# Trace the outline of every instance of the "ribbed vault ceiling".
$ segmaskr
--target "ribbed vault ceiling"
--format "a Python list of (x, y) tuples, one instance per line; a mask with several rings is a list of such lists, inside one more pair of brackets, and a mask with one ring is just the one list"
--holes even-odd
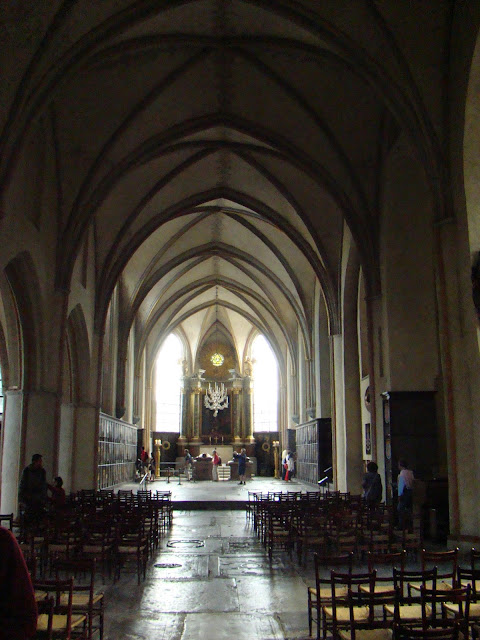
[(430, 176), (443, 176), (436, 159), (436, 86), (441, 86), (442, 32), (448, 33), (448, 2), (413, 3), (357, 1), (238, 1), (234, 0), (158, 1), (104, 0), (100, 2), (52, 2), (28, 9), (20, 23), (3, 8), (8, 25), (6, 43), (28, 33), (24, 50), (6, 76), (6, 94), (11, 91), (11, 107), (0, 141), (0, 181), (7, 181), (19, 143), (35, 139), (46, 118), (52, 122), (61, 196), (60, 224), (63, 239), (58, 256), (58, 284), (66, 286), (89, 229), (94, 229), (97, 273), (97, 321), (101, 324), (114, 286), (121, 281), (126, 333), (134, 321), (143, 337), (141, 345), (156, 344), (165, 333), (176, 327), (190, 343), (193, 357), (218, 316), (223, 331), (229, 332), (241, 361), (247, 339), (256, 327), (268, 335), (280, 356), (296, 346), (299, 329), (304, 335), (307, 354), (310, 350), (316, 286), (320, 285), (328, 308), (332, 331), (339, 328), (343, 235), (349, 229), (372, 294), (378, 287), (379, 177), (382, 157), (402, 134), (406, 137)]

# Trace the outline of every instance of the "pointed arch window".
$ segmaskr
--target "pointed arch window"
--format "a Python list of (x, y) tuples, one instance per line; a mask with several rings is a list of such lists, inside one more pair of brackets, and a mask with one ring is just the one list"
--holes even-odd
[(253, 340), (251, 352), (253, 365), (253, 428), (254, 432), (274, 432), (278, 431), (278, 364), (275, 356), (266, 338), (262, 335), (259, 335)]
[(155, 431), (164, 432), (180, 433), (182, 369), (183, 347), (181, 342), (175, 334), (170, 334), (165, 340), (158, 354), (155, 365), (156, 369), (155, 374), (156, 423)]

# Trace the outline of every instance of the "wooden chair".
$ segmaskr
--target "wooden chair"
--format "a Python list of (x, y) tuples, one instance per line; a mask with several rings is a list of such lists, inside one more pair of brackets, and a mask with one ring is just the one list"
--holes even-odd
[[(421, 554), (421, 566), (422, 570), (432, 569), (433, 567), (437, 567), (437, 587), (442, 589), (455, 588), (457, 579), (458, 559), (459, 548), (452, 550), (439, 552), (429, 551), (422, 549)], [(409, 584), (409, 589), (419, 591), (422, 584), (413, 582)], [(431, 585), (423, 585), (427, 588), (432, 588)]]
[(115, 532), (113, 529), (110, 517), (108, 520), (100, 519), (95, 519), (88, 521), (87, 526), (84, 530), (82, 536), (77, 552), (76, 557), (80, 559), (88, 560), (95, 559), (97, 568), (101, 571), (102, 580), (105, 584), (105, 575), (111, 576), (113, 554), (115, 539)]
[[(322, 614), (322, 607), (331, 604), (331, 577), (321, 579), (321, 573), (322, 569), (329, 568), (333, 566), (340, 567), (346, 572), (351, 573), (353, 565), (353, 553), (349, 553), (342, 555), (321, 555), (314, 552), (315, 582), (315, 587), (307, 587), (309, 635), (312, 636), (313, 624), (316, 623), (317, 635), (317, 639), (320, 639), (320, 634)], [(347, 591), (345, 587), (343, 594), (346, 595)]]
[(66, 580), (53, 580), (37, 582), (34, 585), (35, 592), (39, 603), (44, 599), (48, 599), (52, 596), (54, 602), (52, 615), (44, 613), (38, 616), (37, 625), (37, 630), (41, 633), (48, 633), (51, 627), (51, 638), (65, 640), (72, 640), (73, 632), (78, 640), (87, 640), (86, 622), (87, 618), (82, 614), (73, 614), (72, 606), (73, 594), (73, 578)]
[(291, 554), (293, 547), (292, 520), (292, 510), (291, 503), (285, 502), (279, 502), (277, 503), (270, 503), (266, 515), (266, 534), (264, 543), (268, 552), (269, 558), (272, 558), (274, 549), (281, 549), (286, 550)]
[[(379, 609), (383, 609), (384, 606), (391, 605), (395, 610), (398, 605), (398, 592), (394, 589), (387, 591), (378, 592), (372, 591), (361, 591), (356, 592), (349, 589), (348, 594), (349, 618), (349, 625), (346, 629), (340, 628), (338, 631), (339, 640), (391, 640), (393, 635), (391, 622), (386, 620), (384, 616), (378, 617), (374, 613)], [(368, 607), (368, 617), (366, 620), (358, 619), (354, 613), (364, 606)]]
[(15, 514), (12, 513), (8, 514), (0, 514), (0, 526), (4, 526), (2, 527), (9, 529), (11, 532), (13, 529), (14, 515)]
[(38, 617), (37, 624), (37, 628), (35, 636), (35, 640), (53, 640), (53, 628), (54, 606), (54, 597), (45, 597), (38, 601), (37, 600)]
[[(400, 624), (409, 623), (418, 623), (423, 621), (425, 617), (424, 607), (425, 603), (425, 598), (421, 591), (412, 593), (408, 586), (410, 582), (420, 583), (424, 590), (427, 585), (431, 585), (431, 591), (436, 591), (436, 578), (437, 572), (436, 568), (430, 570), (420, 571), (412, 571), (400, 570), (394, 567), (393, 572), (394, 589), (398, 589), (400, 603), (397, 611), (389, 605), (384, 606), (384, 613), (386, 618), (393, 619), (396, 615)], [(427, 608), (427, 615), (431, 616), (432, 610)]]
[(471, 590), (471, 585), (465, 587), (437, 590), (432, 594), (432, 605), (435, 618), (438, 612), (438, 605), (440, 605), (442, 620), (446, 623), (449, 618), (453, 618), (455, 622), (459, 624), (459, 628), (465, 638), (469, 638), (470, 614)]
[(470, 551), (470, 566), (472, 570), (477, 570), (475, 569), (479, 568), (480, 562), (480, 551), (475, 548), (472, 547)]
[(145, 579), (146, 575), (146, 568), (149, 551), (149, 541), (144, 531), (142, 522), (136, 522), (129, 518), (127, 521), (120, 522), (118, 526), (113, 556), (115, 564), (114, 575), (114, 581), (119, 579), (122, 567), (130, 561), (135, 561), (137, 569), (137, 580), (139, 586), (142, 578)]
[(454, 625), (425, 628), (419, 627), (414, 627), (410, 625), (401, 624), (394, 626), (394, 636), (395, 640), (459, 640), (460, 632), (458, 624), (452, 624)]
[[(359, 589), (363, 585), (368, 585), (369, 591), (373, 592), (375, 586), (376, 572), (358, 573), (350, 573), (342, 574), (332, 571), (331, 574), (331, 604), (322, 606), (322, 624), (323, 638), (326, 639), (328, 630), (330, 630), (334, 639), (338, 639), (338, 633), (339, 629), (349, 627), (351, 614), (347, 599), (349, 590)], [(356, 621), (366, 622), (369, 617), (369, 608), (364, 605), (354, 609), (353, 616)]]
[(368, 571), (372, 572), (373, 570), (377, 570), (375, 586), (375, 592), (379, 593), (383, 591), (387, 592), (394, 589), (393, 578), (393, 569), (396, 568), (403, 571), (405, 567), (406, 557), (406, 551), (390, 553), (380, 553), (368, 552), (367, 558), (368, 562)]
[(471, 586), (470, 620), (478, 622), (480, 619), (480, 569), (466, 569), (459, 567), (457, 572), (458, 580), (458, 586), (462, 587)]
[(98, 630), (100, 640), (103, 640), (104, 620), (104, 594), (95, 590), (96, 560), (92, 559), (68, 560), (61, 560), (55, 563), (55, 573), (57, 581), (61, 580), (62, 574), (73, 575), (74, 579), (72, 602), (72, 612), (87, 615), (87, 636), (88, 640), (92, 640), (94, 632)]
[(293, 536), (297, 551), (298, 564), (302, 565), (306, 565), (307, 559), (307, 554), (308, 550), (322, 549), (324, 550), (327, 548), (328, 540), (325, 529), (326, 520), (324, 514), (310, 513), (303, 513), (303, 510), (296, 519), (293, 529)]

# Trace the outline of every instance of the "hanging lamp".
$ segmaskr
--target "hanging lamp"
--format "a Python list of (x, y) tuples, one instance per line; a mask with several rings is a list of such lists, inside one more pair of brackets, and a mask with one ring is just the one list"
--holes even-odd
[[(228, 408), (228, 397), (224, 383), (219, 384), (215, 382), (214, 387), (209, 383), (204, 402), (206, 408), (214, 411), (213, 415), (215, 418), (218, 414), (218, 411)], [(215, 351), (210, 359), (214, 367), (222, 366), (224, 362), (224, 357), (220, 352), (218, 348), (218, 287), (216, 288), (215, 309), (215, 333), (216, 337), (215, 344)]]

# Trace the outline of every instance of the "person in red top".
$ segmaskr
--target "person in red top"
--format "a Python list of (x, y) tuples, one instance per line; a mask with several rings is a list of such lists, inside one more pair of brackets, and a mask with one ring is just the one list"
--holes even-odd
[(148, 452), (146, 451), (144, 446), (142, 446), (142, 450), (140, 456), (141, 462), (142, 460), (143, 471), (144, 475), (146, 473), (148, 469), (148, 465), (149, 457)]
[(212, 465), (212, 480), (214, 481), (218, 481), (218, 466), (220, 463), (220, 459), (215, 449), (212, 453), (213, 458)]
[(33, 586), (22, 552), (13, 534), (7, 529), (0, 527), (0, 640), (27, 640), (35, 636), (37, 625), (37, 609)]

